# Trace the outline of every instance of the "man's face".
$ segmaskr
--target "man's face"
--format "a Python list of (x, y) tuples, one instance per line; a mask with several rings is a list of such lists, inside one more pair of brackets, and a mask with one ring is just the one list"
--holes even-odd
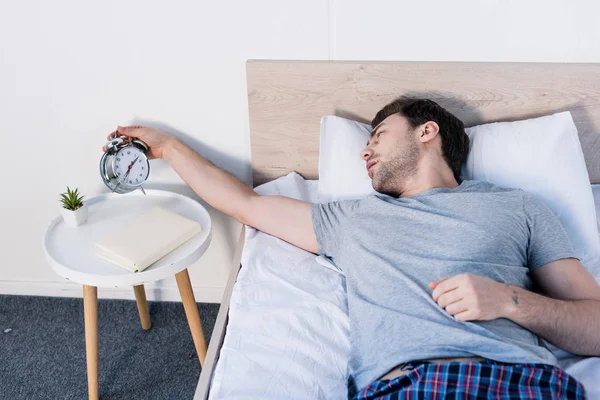
[(380, 123), (373, 131), (365, 149), (361, 152), (361, 156), (366, 162), (369, 176), (372, 180), (372, 186), (378, 192), (399, 198), (398, 188), (402, 186), (406, 180), (416, 174), (419, 156), (419, 147), (415, 135), (415, 130), (411, 128), (406, 118), (398, 114), (393, 114)]

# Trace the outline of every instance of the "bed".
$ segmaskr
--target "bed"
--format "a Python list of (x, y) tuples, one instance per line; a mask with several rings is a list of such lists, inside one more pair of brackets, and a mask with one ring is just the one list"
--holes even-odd
[[(466, 126), (501, 120), (517, 120), (569, 110), (576, 124), (591, 184), (600, 184), (600, 136), (595, 132), (600, 132), (600, 64), (457, 63), (279, 61), (251, 61), (247, 62), (247, 76), (254, 190), (262, 194), (279, 194), (315, 202), (323, 201), (317, 190), (319, 146), (319, 121), (323, 115), (335, 115), (366, 122), (384, 105), (402, 93), (431, 98), (463, 120)], [(344, 398), (346, 389), (345, 368), (349, 349), (347, 312), (344, 294), (344, 277), (323, 258), (312, 255), (271, 236), (247, 227), (241, 233), (232, 263), (232, 267), (194, 399), (308, 398), (317, 399)], [(600, 381), (600, 358), (569, 357), (566, 353), (560, 364), (570, 373), (583, 381), (591, 398), (600, 391), (593, 383)], [(600, 203), (600, 186), (593, 186), (597, 208)]]

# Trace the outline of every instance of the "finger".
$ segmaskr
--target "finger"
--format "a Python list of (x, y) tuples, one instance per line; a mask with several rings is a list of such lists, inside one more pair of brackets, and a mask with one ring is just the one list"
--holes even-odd
[(461, 299), (460, 301), (454, 302), (453, 303), (446, 306), (445, 309), (449, 314), (454, 316), (466, 311), (470, 310), (469, 309), (467, 302)]
[(452, 290), (443, 294), (438, 298), (437, 302), (440, 307), (444, 308), (449, 305), (463, 299), (463, 296), (460, 294), (458, 290)]
[(441, 278), (433, 282), (431, 282), (428, 284), (431, 289), (435, 289), (440, 283), (450, 278), (451, 277), (443, 277), (445, 278)]
[(140, 126), (130, 126), (124, 127), (118, 126), (116, 132), (121, 135), (130, 136), (136, 136), (132, 133)]
[(454, 318), (459, 321), (465, 322), (469, 321), (474, 320), (469, 310), (467, 310), (454, 315)]
[(445, 280), (437, 285), (432, 294), (433, 298), (436, 302), (441, 295), (451, 290), (456, 289), (459, 285), (460, 281), (456, 275)]

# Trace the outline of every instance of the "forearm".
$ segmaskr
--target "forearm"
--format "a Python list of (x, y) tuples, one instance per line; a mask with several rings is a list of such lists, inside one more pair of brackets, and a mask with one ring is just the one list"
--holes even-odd
[(600, 356), (600, 301), (594, 300), (560, 300), (546, 297), (512, 285), (509, 287), (512, 301), (507, 313), (507, 318), (515, 322), (555, 345), (563, 349), (576, 354), (592, 356)]
[(231, 174), (215, 166), (209, 161), (201, 156), (181, 140), (175, 138), (167, 144), (163, 157), (186, 183), (206, 202), (220, 211), (233, 217), (239, 221), (243, 219), (244, 212), (250, 198), (256, 194), (250, 187)]

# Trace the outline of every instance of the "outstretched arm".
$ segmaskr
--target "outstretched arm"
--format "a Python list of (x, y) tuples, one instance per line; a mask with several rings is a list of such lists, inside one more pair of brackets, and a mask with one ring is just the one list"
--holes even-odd
[(165, 151), (165, 158), (184, 181), (204, 200), (217, 209), (233, 217), (240, 222), (279, 238), (310, 252), (317, 253), (318, 249), (317, 240), (312, 226), (310, 203), (282, 196), (260, 196), (248, 186), (229, 173), (216, 167), (180, 140), (172, 140)]
[(122, 135), (139, 138), (149, 146), (149, 159), (160, 158), (165, 159), (184, 181), (205, 201), (218, 210), (233, 217), (241, 223), (249, 225), (313, 253), (317, 253), (318, 246), (312, 223), (310, 203), (281, 196), (260, 196), (250, 187), (231, 174), (217, 167), (179, 139), (165, 132), (149, 127), (137, 126), (120, 127), (106, 139), (110, 139)]

